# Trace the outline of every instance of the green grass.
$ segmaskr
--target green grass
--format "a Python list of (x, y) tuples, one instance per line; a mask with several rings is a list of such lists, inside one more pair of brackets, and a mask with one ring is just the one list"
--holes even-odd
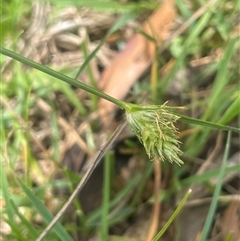
[(218, 182), (215, 188), (213, 195), (212, 201), (210, 206), (209, 209), (208, 215), (206, 219), (205, 224), (203, 228), (201, 236), (200, 241), (202, 241), (206, 240), (210, 231), (210, 228), (213, 222), (215, 213), (217, 208), (218, 198), (220, 196), (221, 190), (222, 185), (226, 167), (227, 161), (227, 159), (229, 155), (230, 146), (231, 132), (228, 133), (228, 134), (226, 146), (222, 163), (220, 171), (218, 177)]
[[(0, 196), (4, 203), (1, 209), (1, 219), (8, 224), (12, 231), (2, 234), (4, 240), (35, 240), (54, 216), (48, 209), (48, 203), (58, 200), (53, 210), (57, 212), (68, 197), (47, 195), (55, 187), (67, 188), (72, 192), (82, 177), (62, 166), (61, 145), (66, 143), (66, 132), (59, 123), (60, 117), (72, 125), (72, 117), (79, 123), (84, 122), (97, 108), (98, 97), (92, 94), (99, 94), (97, 90), (92, 90), (96, 85), (89, 63), (96, 55), (108, 37), (132, 19), (136, 19), (146, 6), (145, 1), (123, 4), (111, 1), (106, 12), (120, 13), (118, 20), (106, 33), (92, 53), (88, 53), (86, 41), (82, 47), (86, 61), (78, 68), (74, 69), (70, 67), (54, 72), (49, 68), (37, 64), (13, 54), (10, 56), (33, 67), (29, 68), (16, 61), (12, 61), (3, 72), (1, 78), (1, 124), (0, 128), (1, 144), (1, 175)], [(225, 152), (221, 166), (197, 175), (196, 170), (199, 166), (198, 160), (204, 161), (215, 144), (216, 130), (224, 129), (238, 132), (235, 136), (239, 135), (240, 108), (239, 63), (238, 53), (239, 39), (234, 32), (239, 6), (239, 2), (231, 1), (232, 7), (224, 1), (219, 1), (190, 25), (185, 32), (175, 38), (162, 53), (157, 59), (159, 66), (163, 67), (171, 59), (175, 60), (173, 66), (167, 74), (156, 73), (160, 77), (154, 89), (150, 87), (149, 72), (135, 85), (129, 95), (136, 104), (141, 104), (139, 96), (146, 92), (153, 97), (148, 103), (152, 105), (161, 105), (166, 101), (176, 98), (166, 94), (180, 70), (185, 70), (191, 74), (179, 77), (185, 80), (181, 90), (181, 95), (174, 104), (187, 107), (184, 113), (174, 110), (181, 117), (177, 124), (180, 132), (193, 128), (193, 132), (181, 139), (184, 165), (180, 167), (162, 162), (163, 175), (170, 173), (170, 183), (160, 195), (161, 202), (167, 206), (177, 194), (194, 184), (201, 184), (211, 186), (210, 180), (218, 176), (218, 184), (211, 193), (212, 202), (202, 230), (201, 241), (207, 240), (211, 230), (218, 203), (218, 197), (224, 194), (221, 185), (225, 174), (239, 172), (240, 165), (227, 166), (228, 156), (233, 154), (236, 148), (232, 145), (230, 134), (224, 133)], [(61, 219), (47, 236), (47, 240), (74, 240), (73, 235), (78, 232), (88, 235), (96, 232), (101, 240), (106, 241), (113, 228), (136, 216), (139, 210), (153, 203), (153, 196), (145, 197), (146, 187), (153, 173), (153, 166), (145, 153), (140, 155), (147, 163), (144, 169), (137, 170), (120, 190), (113, 192), (114, 186), (113, 163), (117, 161), (113, 153), (106, 155), (105, 162), (103, 197), (101, 206), (87, 215), (82, 214), (81, 205), (76, 198), (74, 205), (76, 219), (65, 216)], [(1, 46), (19, 54), (18, 44), (30, 17), (31, 5), (29, 1), (13, 0), (2, 5), (1, 32)], [(205, 1), (197, 1), (191, 9), (180, 0), (176, 1), (179, 16), (183, 21), (188, 19), (198, 8), (203, 6)], [(89, 123), (86, 141), (92, 152), (97, 152), (93, 136), (102, 128), (95, 121)], [(53, 174), (44, 174), (40, 165), (43, 160), (57, 170), (62, 170), (63, 179), (58, 180), (53, 179)], [(194, 69), (191, 64), (195, 59), (211, 56), (215, 51), (223, 57), (213, 59), (205, 66)], [(91, 7), (101, 12), (105, 5), (100, 1), (83, 1), (79, 4)], [(75, 79), (84, 72), (91, 79), (91, 86), (85, 86)], [(137, 144), (125, 140), (125, 148), (144, 153), (144, 149)], [(93, 93), (82, 99), (73, 86), (82, 88)], [(8, 52), (1, 48), (1, 66), (5, 63)], [(124, 108), (126, 103), (107, 97), (110, 100)], [(40, 100), (44, 102), (50, 111), (39, 108)], [(155, 1), (149, 1), (148, 9), (154, 9)], [(130, 200), (122, 205), (122, 200), (131, 195)], [(65, 4), (52, 1), (61, 9)], [(79, 219), (82, 225), (76, 225), (75, 220)], [(119, 236), (114, 240), (127, 240)], [(132, 150), (133, 156), (138, 156)], [(76, 123), (73, 129), (78, 127)]]

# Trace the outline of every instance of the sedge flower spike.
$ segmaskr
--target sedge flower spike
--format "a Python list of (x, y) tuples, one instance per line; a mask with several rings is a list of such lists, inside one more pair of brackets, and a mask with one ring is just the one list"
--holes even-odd
[(129, 125), (134, 133), (138, 138), (145, 148), (147, 155), (151, 158), (155, 159), (155, 158), (159, 159), (163, 161), (167, 160), (171, 163), (175, 162), (179, 165), (183, 165), (183, 161), (178, 157), (182, 153), (179, 147), (179, 141), (177, 140), (177, 136), (178, 132), (174, 124), (179, 118), (179, 117), (171, 112), (170, 108), (164, 105), (160, 106), (141, 106), (132, 104), (128, 104), (128, 108), (126, 108), (126, 118)]

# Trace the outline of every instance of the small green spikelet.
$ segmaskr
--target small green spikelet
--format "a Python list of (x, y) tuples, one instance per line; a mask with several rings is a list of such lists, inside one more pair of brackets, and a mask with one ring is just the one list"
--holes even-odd
[(179, 157), (182, 153), (179, 147), (179, 141), (177, 140), (177, 136), (178, 132), (174, 124), (179, 118), (178, 116), (172, 113), (165, 105), (159, 106), (140, 106), (132, 104), (129, 104), (129, 108), (126, 111), (126, 115), (127, 121), (133, 131), (145, 148), (149, 158), (157, 158), (163, 161), (167, 160), (172, 163), (174, 162), (181, 166), (183, 162)]

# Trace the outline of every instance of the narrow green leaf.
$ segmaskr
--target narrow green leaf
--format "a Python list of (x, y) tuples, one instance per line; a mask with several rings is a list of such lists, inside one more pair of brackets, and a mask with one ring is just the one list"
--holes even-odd
[(219, 123), (223, 124), (227, 123), (233, 119), (235, 117), (239, 115), (240, 115), (240, 95), (237, 96), (237, 97), (231, 104), (227, 109), (226, 111), (223, 115), (219, 121)]
[(19, 211), (17, 207), (13, 201), (13, 200), (10, 199), (10, 203), (11, 203), (13, 209), (20, 219), (25, 226), (28, 230), (29, 231), (29, 235), (31, 235), (35, 240), (38, 236), (38, 232), (33, 226)]
[(18, 61), (29, 66), (39, 70), (45, 73), (58, 79), (74, 86), (82, 89), (90, 93), (94, 94), (111, 102), (124, 109), (125, 107), (125, 102), (116, 99), (110, 96), (79, 81), (75, 79), (69, 77), (63, 74), (58, 72), (51, 69), (46, 66), (42, 65), (24, 57), (10, 50), (0, 47), (0, 53), (1, 53)]
[(62, 83), (56, 83), (58, 84), (57, 86), (64, 95), (65, 96), (67, 97), (70, 103), (72, 103), (75, 108), (79, 111), (80, 115), (86, 116), (85, 115), (87, 114), (87, 110), (86, 109), (79, 99), (76, 94), (69, 85), (66, 84), (61, 82)]
[(101, 41), (99, 45), (94, 49), (92, 53), (90, 53), (84, 62), (81, 66), (77, 74), (75, 79), (77, 79), (77, 78), (80, 74), (86, 67), (89, 63), (96, 55), (96, 54), (104, 43), (106, 38), (110, 35), (116, 31), (130, 20), (136, 17), (136, 13), (130, 12), (129, 12), (125, 14), (108, 30), (108, 32), (107, 33)]
[[(90, 83), (92, 87), (97, 89), (97, 83), (94, 77), (93, 71), (91, 67), (93, 66), (89, 65), (86, 67), (86, 71), (89, 78), (90, 79)], [(86, 35), (85, 39), (82, 44), (81, 47), (82, 51), (84, 55), (84, 58), (87, 59), (89, 54), (88, 51), (88, 36)], [(98, 97), (96, 95), (90, 94), (91, 103), (92, 111), (93, 111), (97, 110), (98, 104)]]
[(102, 241), (107, 240), (108, 240), (109, 224), (109, 219), (108, 219), (110, 208), (110, 199), (111, 179), (111, 164), (113, 157), (112, 153), (111, 152), (107, 152), (104, 161), (104, 179), (103, 190), (102, 207), (102, 211), (101, 226), (100, 230), (101, 238)]
[(7, 208), (5, 208), (8, 218), (10, 222), (17, 225), (14, 220), (14, 211), (13, 211), (11, 206), (10, 201), (9, 202), (11, 196), (8, 191), (9, 189), (7, 178), (5, 172), (4, 170), (3, 172), (3, 165), (0, 165), (1, 177), (1, 184), (2, 188), (3, 196), (5, 200), (6, 205), (5, 207)]
[(126, 13), (119, 18), (113, 26), (109, 29), (105, 38), (112, 34), (113, 33), (118, 30), (127, 23), (134, 18), (137, 17), (137, 13), (133, 12), (128, 12)]
[(211, 204), (209, 210), (204, 226), (200, 237), (200, 241), (204, 241), (206, 240), (212, 224), (217, 205), (219, 194), (220, 196), (221, 188), (225, 171), (228, 157), (229, 153), (231, 137), (231, 132), (228, 133), (227, 141), (226, 145), (223, 159), (221, 167), (218, 178), (218, 181), (215, 189), (214, 192)]
[(199, 36), (203, 30), (207, 25), (212, 15), (212, 13), (211, 9), (208, 9), (196, 22), (191, 25), (195, 24), (193, 29), (189, 34), (189, 35), (186, 40), (183, 44), (183, 49), (182, 53), (179, 53), (179, 57), (176, 60), (171, 70), (162, 81), (162, 83), (160, 86), (160, 90), (159, 88), (160, 93), (164, 93), (166, 90), (173, 77), (176, 73), (177, 70), (182, 67), (186, 57), (191, 49), (191, 48), (194, 44), (195, 46), (198, 41)]
[(54, 0), (49, 0), (47, 1), (61, 6), (72, 5), (76, 6), (89, 8), (94, 9), (97, 11), (106, 12), (110, 12), (123, 13), (130, 10), (133, 11), (137, 11), (149, 9), (149, 10), (153, 10), (158, 6), (156, 1), (141, 1), (134, 3), (136, 2), (127, 2), (121, 3), (120, 1), (110, 0), (105, 1), (99, 0), (60, 0), (62, 1)]
[(186, 193), (184, 197), (181, 201), (177, 208), (171, 216), (167, 222), (155, 237), (154, 237), (152, 241), (156, 241), (160, 240), (160, 239), (165, 232), (167, 230), (170, 225), (174, 220), (181, 210), (183, 206), (187, 200), (190, 195), (192, 191), (190, 188), (187, 193)]
[[(40, 215), (44, 218), (44, 219), (48, 224), (53, 218), (53, 216), (43, 204), (24, 183), (23, 183), (21, 179), (18, 179), (18, 182), (21, 187), (31, 201), (38, 211)], [(56, 224), (53, 228), (54, 231), (61, 240), (66, 241), (73, 241), (73, 239), (71, 237), (60, 223), (56, 223)]]
[(207, 10), (201, 17), (197, 22), (195, 25), (195, 26), (191, 32), (184, 45), (185, 49), (185, 50), (189, 51), (189, 47), (196, 42), (197, 39), (200, 34), (207, 25), (208, 23), (209, 25), (209, 21), (212, 15), (212, 8)]
[(5, 174), (5, 171), (3, 171), (3, 165), (0, 166), (1, 176), (1, 183), (3, 195), (5, 202), (6, 205), (5, 208), (7, 215), (7, 220), (5, 220), (9, 225), (11, 227), (12, 233), (13, 233), (15, 237), (17, 237), (19, 241), (25, 241), (25, 239), (21, 233), (21, 232), (18, 227), (20, 227), (19, 226), (15, 219), (15, 214), (10, 201), (11, 197), (10, 193), (8, 192), (9, 186), (8, 188), (8, 183), (7, 178)]
[(230, 40), (225, 51), (224, 50), (225, 54), (222, 59), (218, 66), (217, 75), (214, 81), (213, 87), (212, 89), (211, 98), (210, 96), (208, 107), (203, 117), (205, 120), (211, 115), (213, 110), (218, 102), (219, 97), (227, 84), (228, 84), (229, 80), (228, 75), (229, 64), (233, 56), (235, 48), (238, 38), (234, 38), (236, 39), (230, 39)]
[(146, 32), (139, 28), (140, 29), (136, 29), (136, 32), (141, 34), (142, 35), (148, 40), (152, 42), (156, 45), (157, 45), (157, 40), (155, 38), (148, 34)]
[(218, 129), (240, 133), (240, 128), (229, 126), (219, 124), (207, 121), (201, 120), (202, 119), (197, 119), (185, 116), (177, 114), (178, 115), (180, 116), (180, 120), (184, 122), (196, 125), (205, 126), (211, 128)]
[[(187, 3), (181, 0), (176, 0), (176, 4), (181, 13), (181, 14), (185, 19), (185, 21), (189, 19), (191, 17), (192, 13), (191, 9), (187, 6)], [(193, 23), (190, 27), (191, 31), (193, 26), (194, 28), (194, 25)]]

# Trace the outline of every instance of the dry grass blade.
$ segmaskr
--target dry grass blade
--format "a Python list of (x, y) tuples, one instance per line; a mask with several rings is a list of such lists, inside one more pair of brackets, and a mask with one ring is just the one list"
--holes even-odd
[(41, 234), (36, 240), (37, 241), (41, 241), (48, 233), (58, 221), (62, 216), (83, 187), (91, 175), (93, 171), (98, 164), (99, 163), (106, 152), (111, 146), (121, 132), (123, 130), (127, 123), (124, 121), (116, 130), (113, 134), (109, 141), (108, 141), (104, 147), (97, 155), (95, 159), (92, 163), (92, 164), (81, 180), (72, 194), (54, 218), (45, 229)]

